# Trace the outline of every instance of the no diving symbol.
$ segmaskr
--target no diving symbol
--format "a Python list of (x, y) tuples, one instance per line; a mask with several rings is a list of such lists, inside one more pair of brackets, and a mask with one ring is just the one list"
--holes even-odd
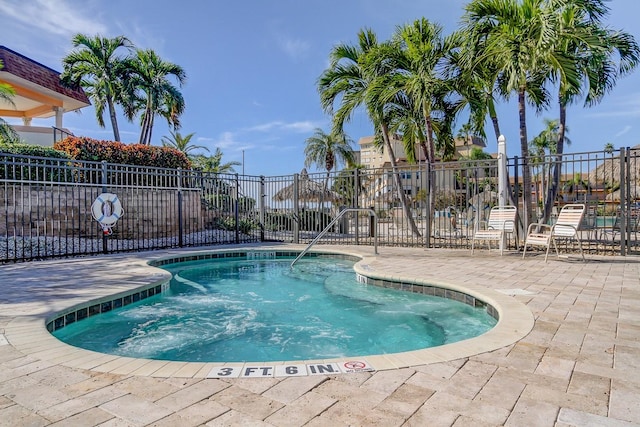
[(346, 372), (350, 372), (367, 370), (371, 370), (371, 366), (367, 366), (367, 362), (365, 362), (358, 360), (350, 360), (352, 361), (342, 363)]

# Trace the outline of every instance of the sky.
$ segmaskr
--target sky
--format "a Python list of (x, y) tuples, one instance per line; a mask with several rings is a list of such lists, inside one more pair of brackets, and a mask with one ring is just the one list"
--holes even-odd
[[(381, 41), (390, 38), (396, 28), (424, 17), (443, 26), (447, 35), (458, 27), (467, 0), (276, 0), (185, 0), (181, 2), (157, 0), (0, 0), (0, 44), (58, 71), (62, 71), (62, 60), (73, 48), (71, 41), (76, 33), (112, 37), (123, 34), (139, 49), (153, 49), (162, 59), (181, 65), (188, 78), (181, 89), (186, 105), (179, 132), (183, 135), (195, 133), (192, 142), (206, 147), (212, 152), (218, 147), (223, 151), (223, 162), (245, 163), (234, 168), (239, 173), (270, 176), (289, 175), (303, 169), (305, 140), (318, 128), (330, 132), (331, 118), (321, 109), (317, 87), (317, 79), (327, 67), (330, 50), (338, 43), (356, 44), (358, 30), (371, 27)], [(640, 68), (631, 75), (619, 79), (616, 87), (596, 107), (584, 108), (581, 103), (569, 107), (567, 121), (571, 143), (565, 152), (600, 151), (609, 141), (617, 148), (640, 144)], [(640, 2), (636, 0), (613, 0), (608, 3), (612, 11), (605, 23), (611, 28), (629, 32), (640, 44)], [(107, 129), (98, 127), (93, 106), (64, 115), (64, 126), (76, 135), (108, 140), (114, 138), (106, 115)], [(502, 131), (506, 138), (509, 156), (520, 154), (517, 105), (513, 99), (499, 104), (498, 115)], [(353, 141), (373, 134), (373, 126), (363, 112), (357, 112), (344, 129)], [(527, 122), (529, 140), (541, 132), (544, 118), (557, 119), (558, 109), (553, 105), (539, 116), (530, 110)], [(121, 115), (118, 122), (123, 142), (138, 142), (139, 122), (129, 123)], [(151, 144), (161, 146), (161, 137), (170, 135), (165, 120), (157, 117)], [(33, 120), (33, 126), (53, 126), (54, 119)], [(497, 142), (489, 137), (486, 152), (497, 152)], [(467, 119), (460, 118), (458, 128)]]

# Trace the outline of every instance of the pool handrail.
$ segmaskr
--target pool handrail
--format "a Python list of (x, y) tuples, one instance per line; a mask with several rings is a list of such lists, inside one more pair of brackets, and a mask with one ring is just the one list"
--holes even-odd
[(318, 234), (298, 256), (291, 262), (290, 268), (293, 268), (294, 264), (308, 252), (313, 245), (319, 241), (322, 236), (337, 223), (337, 222), (345, 213), (350, 212), (367, 212), (374, 217), (374, 254), (377, 255), (378, 253), (378, 234), (377, 230), (378, 218), (376, 213), (373, 209), (369, 208), (346, 208), (341, 210), (331, 222)]

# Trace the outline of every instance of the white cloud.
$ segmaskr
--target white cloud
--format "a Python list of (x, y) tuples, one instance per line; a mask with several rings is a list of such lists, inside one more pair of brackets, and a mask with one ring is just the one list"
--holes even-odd
[(609, 118), (618, 117), (640, 117), (640, 93), (631, 93), (616, 99), (611, 99), (607, 104), (610, 108), (606, 111), (601, 111), (589, 114), (587, 115), (590, 117), (605, 117)]
[(319, 126), (318, 124), (310, 121), (305, 121), (288, 123), (280, 121), (273, 121), (245, 129), (245, 131), (250, 132), (259, 132), (292, 131), (296, 133), (304, 133), (312, 131)]
[[(26, 31), (25, 34), (37, 34), (41, 38), (47, 35), (58, 35), (68, 38), (77, 33), (85, 33), (89, 34), (106, 33), (107, 29), (104, 25), (92, 18), (89, 13), (82, 13), (87, 7), (72, 7), (66, 1), (58, 0), (36, 0), (32, 1), (16, 0), (3, 0), (0, 4), (0, 14), (13, 22), (32, 29), (31, 31)], [(34, 33), (33, 29), (47, 34)]]
[(222, 149), (234, 146), (240, 144), (240, 142), (236, 141), (234, 134), (231, 132), (223, 132), (218, 138), (212, 141), (214, 147), (218, 147)]
[(296, 59), (306, 56), (311, 47), (309, 43), (303, 40), (290, 38), (282, 36), (278, 37), (278, 44), (281, 49), (291, 58)]
[(632, 126), (628, 125), (627, 125), (620, 131), (614, 135), (616, 138), (624, 135), (628, 133), (632, 128)]

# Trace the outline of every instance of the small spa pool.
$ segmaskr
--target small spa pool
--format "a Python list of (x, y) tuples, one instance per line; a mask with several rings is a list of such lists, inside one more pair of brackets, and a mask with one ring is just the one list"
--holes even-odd
[(263, 254), (176, 262), (163, 262), (161, 267), (172, 273), (170, 286), (137, 302), (132, 299), (118, 307), (56, 329), (52, 334), (71, 345), (104, 353), (139, 358), (196, 362), (238, 362), (322, 359), (396, 353), (443, 345), (478, 336), (495, 326), (497, 315), (480, 301), (467, 295), (429, 286), (407, 292), (401, 284), (358, 277), (353, 268), (355, 260), (327, 254), (305, 257), (290, 268), (292, 257)]

